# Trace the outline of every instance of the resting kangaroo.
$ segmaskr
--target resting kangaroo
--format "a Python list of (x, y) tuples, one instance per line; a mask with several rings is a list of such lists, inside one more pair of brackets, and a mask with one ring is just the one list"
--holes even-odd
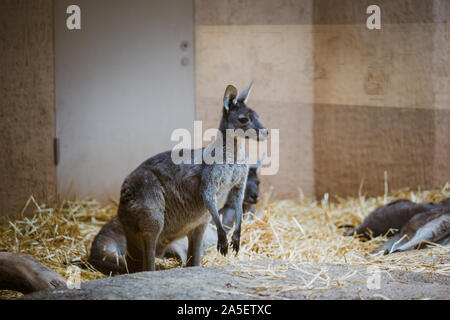
[[(94, 239), (90, 251), (88, 262), (98, 270), (105, 274), (122, 274), (127, 272), (127, 267), (124, 259), (126, 250), (126, 238), (122, 227), (117, 216), (104, 225)], [(257, 163), (250, 167), (247, 180), (243, 208), (243, 213), (248, 212), (259, 199), (259, 180), (257, 173), (262, 163), (262, 159), (259, 159)], [(165, 257), (174, 256), (179, 257), (185, 264), (187, 257), (188, 241), (187, 236), (172, 243), (167, 250)], [(231, 198), (228, 198), (227, 203), (219, 212), (223, 215), (222, 220), (223, 225), (231, 228), (233, 224), (234, 214), (234, 210), (232, 207)], [(203, 241), (203, 247), (207, 248), (217, 241), (217, 231), (208, 224)]]
[(373, 236), (377, 236), (383, 234), (387, 234), (390, 229), (396, 229), (394, 236), (374, 251), (382, 250), (385, 254), (400, 251), (404, 251), (418, 247), (420, 247), (422, 243), (431, 242), (443, 245), (450, 243), (450, 197), (438, 203), (421, 203), (417, 204), (408, 200), (398, 200), (378, 208), (366, 217), (366, 218), (358, 227), (347, 232), (346, 235), (359, 234), (364, 238), (368, 238), (371, 231)]
[(436, 206), (435, 208), (418, 214), (414, 216), (401, 228), (399, 232), (374, 251), (383, 251), (385, 254), (413, 249), (426, 247), (427, 243), (434, 243), (444, 245), (450, 243), (450, 206)]
[[(219, 127), (219, 134), (215, 142), (199, 151), (204, 155), (199, 164), (196, 150), (178, 150), (178, 155), (190, 159), (179, 164), (173, 163), (171, 150), (154, 156), (144, 162), (128, 176), (122, 184), (120, 201), (118, 211), (118, 217), (126, 235), (127, 251), (127, 264), (130, 272), (155, 270), (155, 256), (162, 256), (171, 243), (180, 238), (188, 236), (188, 266), (200, 266), (201, 245), (204, 233), (211, 215), (216, 226), (218, 238), (217, 249), (225, 256), (228, 251), (228, 242), (225, 230), (220, 220), (218, 208), (222, 208), (229, 194), (236, 210), (235, 222), (236, 226), (232, 236), (232, 247), (235, 252), (239, 252), (241, 226), (242, 206), (248, 172), (248, 167), (243, 138), (260, 139), (267, 139), (267, 131), (258, 119), (258, 115), (251, 109), (246, 104), (252, 84), (239, 95), (235, 87), (230, 85), (225, 90), (222, 115)], [(205, 162), (205, 157), (223, 158), (223, 163)], [(247, 129), (254, 129), (244, 134)]]
[(399, 229), (412, 218), (415, 214), (426, 211), (434, 207), (434, 203), (419, 203), (419, 204), (406, 200), (401, 199), (392, 202), (384, 206), (379, 207), (368, 215), (358, 227), (348, 230), (344, 235), (358, 235), (363, 239), (369, 239), (371, 235), (374, 237), (386, 234), (391, 229)]
[(50, 290), (67, 288), (66, 282), (64, 278), (53, 270), (42, 264), (36, 259), (28, 254), (24, 254), (5, 252), (0, 252), (0, 290), (10, 290), (19, 291), (23, 293), (29, 293), (42, 290), (50, 289)]

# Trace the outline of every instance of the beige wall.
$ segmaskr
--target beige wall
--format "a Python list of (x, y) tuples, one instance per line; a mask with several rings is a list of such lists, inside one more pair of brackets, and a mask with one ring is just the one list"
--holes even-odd
[(226, 84), (231, 83), (243, 88), (252, 78), (256, 83), (248, 104), (257, 110), (268, 128), (280, 128), (280, 170), (278, 175), (263, 178), (263, 187), (275, 186), (275, 197), (295, 197), (300, 186), (306, 194), (320, 196), (325, 192), (342, 195), (356, 194), (364, 178), (364, 192), (371, 194), (384, 192), (384, 171), (388, 171), (390, 188), (411, 187), (436, 187), (450, 179), (449, 122), (450, 63), (449, 32), (450, 2), (445, 0), (425, 1), (420, 0), (376, 1), (382, 11), (382, 30), (367, 30), (366, 25), (366, 9), (373, 1), (329, 0), (301, 1), (276, 1), (262, 0), (224, 1), (196, 0), (196, 76), (197, 118), (205, 121), (208, 128), (217, 126), (220, 116), (221, 97)]
[(281, 198), (298, 195), (297, 187), (301, 187), (305, 193), (310, 195), (314, 193), (313, 160), (313, 78), (314, 74), (313, 61), (312, 14), (312, 1), (271, 1), (267, 0), (231, 1), (213, 1), (197, 0), (195, 4), (196, 40), (196, 100), (197, 118), (206, 122), (205, 127), (217, 127), (220, 119), (223, 93), (227, 84), (235, 84), (239, 90), (243, 90), (251, 80), (256, 81), (248, 104), (258, 112), (261, 121), (269, 128), (280, 129), (280, 167), (277, 176), (262, 176), (262, 184), (267, 191), (269, 186), (274, 186), (274, 196)]
[(0, 129), (0, 146), (2, 154), (0, 158), (0, 215), (6, 215), (13, 214), (21, 209), (30, 195), (34, 195), (38, 201), (43, 202), (54, 200), (55, 191), (55, 172), (53, 152), (54, 121), (53, 82), (53, 45), (52, 0), (1, 0), (0, 5)]
[[(391, 188), (410, 186), (435, 187), (450, 179), (450, 34), (449, 29), (450, 1), (442, 0), (426, 1), (420, 0), (376, 1), (382, 9), (382, 30), (369, 31), (365, 27), (365, 9), (373, 1), (330, 0), (286, 1), (256, 0), (195, 0), (196, 118), (206, 121), (205, 127), (216, 127), (219, 121), (223, 90), (227, 84), (235, 84), (241, 91), (253, 78), (255, 85), (249, 103), (260, 115), (267, 128), (280, 128), (280, 170), (278, 175), (263, 177), (263, 189), (275, 186), (275, 197), (283, 198), (296, 196), (298, 186), (307, 194), (321, 196), (325, 192), (342, 195), (355, 194), (364, 178), (364, 191), (370, 194), (383, 192), (383, 172), (387, 170)], [(55, 193), (55, 170), (53, 161), (54, 111), (52, 0), (2, 0), (0, 4), (0, 140), (3, 155), (0, 159), (0, 215), (18, 212), (31, 193), (41, 202), (51, 201)]]
[(372, 194), (383, 192), (384, 171), (388, 172), (390, 188), (413, 187), (438, 187), (450, 179), (450, 150), (449, 146), (450, 110), (450, 48), (448, 19), (450, 15), (450, 3), (446, 1), (378, 1), (381, 10), (382, 30), (368, 30), (357, 12), (364, 12), (365, 2), (343, 1), (331, 11), (327, 9), (330, 1), (316, 1), (314, 33), (315, 78), (314, 89), (314, 144), (316, 195), (320, 197), (325, 192), (343, 195), (356, 194), (363, 179), (365, 193)]

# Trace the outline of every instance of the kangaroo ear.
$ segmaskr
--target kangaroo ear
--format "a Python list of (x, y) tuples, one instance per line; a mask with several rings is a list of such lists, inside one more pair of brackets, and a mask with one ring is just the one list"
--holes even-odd
[(227, 111), (228, 113), (231, 103), (231, 102), (235, 102), (238, 92), (236, 88), (232, 85), (228, 85), (225, 91), (223, 99), (223, 104), (225, 111)]
[(253, 166), (253, 168), (255, 168), (257, 173), (259, 173), (262, 163), (265, 157), (265, 153), (264, 153)]
[(237, 99), (237, 101), (245, 103), (247, 102), (249, 94), (251, 90), (253, 84), (253, 80), (252, 80), (248, 87), (241, 93)]

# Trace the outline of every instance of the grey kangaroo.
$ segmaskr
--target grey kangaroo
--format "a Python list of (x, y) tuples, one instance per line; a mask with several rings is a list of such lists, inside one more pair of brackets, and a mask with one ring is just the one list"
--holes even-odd
[(375, 252), (381, 251), (385, 254), (396, 252), (405, 251), (412, 249), (418, 249), (426, 247), (428, 243), (434, 243), (442, 245), (446, 245), (450, 243), (450, 206), (440, 206), (438, 205), (432, 209), (415, 215), (401, 228), (399, 232), (375, 250)]
[[(90, 251), (88, 262), (98, 270), (105, 274), (122, 274), (127, 272), (125, 256), (126, 250), (126, 238), (122, 227), (117, 216), (116, 216), (104, 225), (94, 239)], [(259, 199), (259, 179), (257, 174), (262, 163), (262, 157), (256, 164), (251, 166), (249, 169), (244, 199), (243, 210), (243, 214), (252, 210), (253, 206)], [(187, 257), (188, 241), (186, 236), (184, 238), (177, 240), (170, 245), (165, 254), (165, 257), (177, 257), (181, 259), (182, 263), (186, 263)], [(222, 220), (224, 227), (232, 227), (235, 215), (230, 196), (224, 207), (218, 212), (223, 215)], [(217, 231), (208, 224), (203, 241), (203, 247), (208, 248), (217, 241)]]
[(408, 200), (398, 200), (378, 208), (366, 217), (366, 218), (358, 227), (347, 232), (346, 235), (358, 234), (364, 239), (369, 238), (369, 235), (376, 236), (383, 234), (387, 234), (391, 229), (395, 229), (394, 234), (390, 239), (373, 252), (382, 251), (386, 254), (395, 252), (408, 250), (421, 247), (421, 243), (431, 242), (443, 245), (450, 243), (450, 197), (438, 203), (415, 203)]
[(399, 199), (401, 200), (396, 200), (384, 206), (379, 207), (369, 214), (360, 225), (347, 231), (344, 235), (357, 235), (364, 240), (381, 235), (387, 234), (390, 229), (396, 229), (398, 230), (415, 215), (433, 208), (435, 204), (433, 203), (417, 203), (407, 200)]
[[(220, 133), (214, 143), (201, 150), (204, 156), (198, 164), (198, 150), (177, 150), (179, 155), (190, 160), (176, 164), (172, 159), (172, 152), (168, 151), (155, 155), (144, 162), (128, 176), (122, 184), (120, 201), (118, 211), (118, 217), (126, 235), (127, 251), (127, 264), (130, 272), (155, 270), (155, 256), (162, 256), (171, 243), (186, 236), (188, 237), (188, 266), (200, 266), (201, 245), (204, 233), (211, 215), (217, 229), (217, 250), (225, 256), (228, 251), (227, 233), (220, 220), (218, 209), (222, 207), (229, 195), (236, 211), (235, 220), (235, 229), (232, 236), (232, 247), (235, 252), (239, 252), (241, 227), (242, 207), (248, 172), (248, 167), (243, 138), (248, 138), (258, 140), (267, 139), (267, 131), (258, 118), (258, 114), (246, 105), (249, 93), (253, 83), (239, 95), (235, 87), (230, 85), (226, 88), (223, 100), (222, 118), (218, 129)], [(222, 163), (205, 161), (206, 156), (222, 158)]]

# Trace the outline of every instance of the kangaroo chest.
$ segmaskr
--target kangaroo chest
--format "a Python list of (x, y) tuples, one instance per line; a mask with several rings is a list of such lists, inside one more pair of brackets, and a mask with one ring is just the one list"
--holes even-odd
[(246, 179), (248, 174), (248, 164), (233, 164), (231, 165), (225, 164), (220, 175), (217, 175), (220, 177), (217, 182), (216, 196), (217, 200), (217, 206), (219, 209), (223, 207), (227, 199), (229, 193), (232, 189), (236, 187), (240, 187), (245, 188)]

